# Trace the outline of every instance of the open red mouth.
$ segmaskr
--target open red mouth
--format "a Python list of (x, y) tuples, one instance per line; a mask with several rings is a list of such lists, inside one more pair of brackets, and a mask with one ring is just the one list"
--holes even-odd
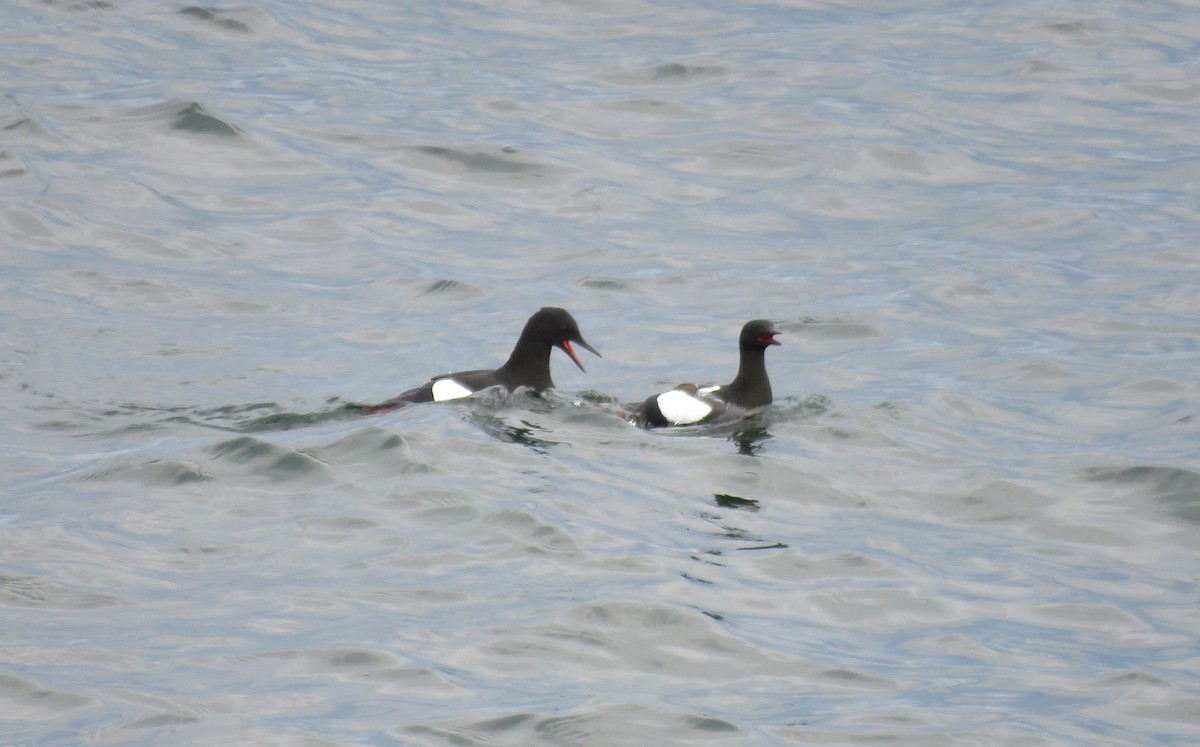
[(564, 339), (562, 342), (562, 346), (564, 350), (578, 367), (582, 371), (586, 374), (586, 370), (574, 350), (569, 339)]
[[(565, 337), (560, 344), (563, 349), (578, 367), (582, 371), (586, 373), (586, 370), (577, 355), (572, 345), (572, 341)], [(599, 357), (602, 357), (598, 351), (586, 342), (581, 339), (577, 341), (580, 346)]]

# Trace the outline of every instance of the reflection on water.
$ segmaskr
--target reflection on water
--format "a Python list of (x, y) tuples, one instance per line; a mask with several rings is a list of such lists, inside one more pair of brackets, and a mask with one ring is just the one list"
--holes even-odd
[(717, 505), (724, 508), (731, 508), (740, 510), (755, 511), (759, 510), (759, 503), (757, 500), (744, 498), (733, 495), (721, 493), (712, 494)]
[(548, 432), (543, 427), (525, 420), (520, 420), (518, 424), (512, 424), (505, 417), (485, 414), (477, 410), (467, 415), (469, 421), (480, 428), (490, 436), (504, 442), (513, 443), (528, 447), (539, 453), (545, 453), (559, 442), (539, 437), (535, 434)]
[(766, 441), (772, 437), (767, 428), (767, 424), (762, 424), (740, 429), (733, 433), (729, 438), (737, 447), (738, 453), (747, 456), (757, 456)]

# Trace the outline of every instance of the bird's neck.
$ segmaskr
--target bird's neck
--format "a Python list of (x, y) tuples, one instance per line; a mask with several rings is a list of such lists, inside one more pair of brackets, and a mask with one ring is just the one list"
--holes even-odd
[(771, 404), (773, 398), (770, 384), (765, 365), (765, 348), (755, 348), (741, 349), (739, 368), (735, 378), (724, 390), (728, 400), (744, 406), (755, 407)]
[(551, 348), (540, 342), (522, 335), (518, 340), (507, 362), (496, 371), (500, 378), (511, 390), (522, 385), (539, 391), (553, 387), (549, 361)]

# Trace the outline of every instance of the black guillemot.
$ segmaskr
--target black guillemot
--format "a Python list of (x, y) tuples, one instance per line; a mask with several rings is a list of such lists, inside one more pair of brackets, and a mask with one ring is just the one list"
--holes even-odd
[(634, 408), (634, 419), (650, 427), (690, 425), (711, 422), (727, 415), (742, 417), (753, 413), (771, 404), (773, 400), (771, 387), (765, 365), (765, 351), (768, 346), (781, 344), (774, 338), (778, 333), (770, 321), (759, 319), (745, 323), (739, 337), (740, 362), (737, 375), (731, 383), (723, 386), (698, 386), (694, 384), (682, 384), (666, 392), (651, 396)]
[(550, 374), (550, 352), (553, 347), (561, 348), (582, 371), (586, 372), (572, 346), (572, 342), (598, 356), (601, 354), (584, 340), (575, 319), (564, 309), (555, 307), (543, 307), (529, 318), (516, 343), (508, 360), (500, 368), (465, 371), (435, 376), (426, 383), (379, 404), (362, 406), (362, 411), (368, 414), (386, 412), (412, 403), (438, 402), (466, 397), (485, 389), (502, 386), (509, 393), (523, 387), (538, 392), (555, 387)]

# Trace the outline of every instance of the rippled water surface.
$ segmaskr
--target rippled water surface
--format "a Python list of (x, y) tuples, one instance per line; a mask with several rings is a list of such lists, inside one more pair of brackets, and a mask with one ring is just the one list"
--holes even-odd
[[(0, 28), (0, 745), (1197, 745), (1200, 741), (1200, 6), (1179, 2), (677, 2), (673, 0), (170, 4), (116, 0), (13, 2)], [(543, 304), (568, 307), (604, 358), (585, 357), (586, 374), (555, 352), (556, 393), (416, 406), (368, 418), (345, 405), (384, 400), (440, 371), (499, 365), (528, 315)], [(652, 433), (625, 422), (619, 406), (681, 381), (729, 381), (742, 322), (776, 319), (783, 345), (767, 352), (777, 406), (745, 423)]]

